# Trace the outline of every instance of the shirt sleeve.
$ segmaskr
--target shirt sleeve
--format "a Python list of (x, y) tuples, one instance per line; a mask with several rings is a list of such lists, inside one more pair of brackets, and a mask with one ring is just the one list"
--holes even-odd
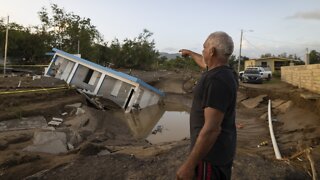
[(202, 103), (202, 107), (203, 109), (207, 107), (209, 107), (220, 110), (221, 112), (226, 113), (232, 99), (232, 95), (230, 91), (231, 91), (227, 84), (221, 80), (216, 78), (214, 78), (209, 82), (205, 88), (204, 93), (205, 93), (203, 97)]

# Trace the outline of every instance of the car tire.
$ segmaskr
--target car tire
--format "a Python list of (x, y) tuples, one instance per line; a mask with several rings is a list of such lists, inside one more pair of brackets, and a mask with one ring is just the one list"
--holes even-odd
[(272, 80), (271, 79), (271, 75), (269, 73), (267, 80), (268, 81)]

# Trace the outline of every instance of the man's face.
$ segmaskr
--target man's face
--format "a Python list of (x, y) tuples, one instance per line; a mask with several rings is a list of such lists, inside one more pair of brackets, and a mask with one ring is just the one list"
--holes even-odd
[(212, 49), (209, 43), (208, 44), (208, 40), (207, 39), (203, 45), (203, 49), (202, 53), (203, 57), (203, 60), (206, 65), (208, 65), (209, 60), (211, 59), (212, 53)]

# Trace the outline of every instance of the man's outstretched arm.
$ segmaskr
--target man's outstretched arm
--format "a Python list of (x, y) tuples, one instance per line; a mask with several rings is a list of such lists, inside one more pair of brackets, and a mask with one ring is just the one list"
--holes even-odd
[(180, 52), (182, 56), (190, 56), (201, 68), (206, 69), (206, 65), (207, 66), (204, 62), (203, 60), (203, 56), (199, 54), (189, 50), (185, 49), (182, 49), (178, 51)]

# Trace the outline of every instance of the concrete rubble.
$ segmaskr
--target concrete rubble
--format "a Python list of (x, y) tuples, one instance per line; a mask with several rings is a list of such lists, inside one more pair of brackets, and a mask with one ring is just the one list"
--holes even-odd
[(251, 109), (255, 108), (262, 102), (265, 97), (267, 97), (267, 95), (260, 95), (254, 98), (252, 98), (245, 100), (244, 99), (241, 103), (247, 108)]
[(0, 124), (0, 132), (5, 131), (21, 130), (39, 128), (45, 128), (47, 127), (47, 123), (45, 118), (42, 116), (33, 116), (35, 117), (30, 117), (26, 118), (16, 119), (5, 121), (1, 121)]
[(308, 100), (315, 100), (320, 99), (320, 94), (314, 93), (301, 93), (300, 96), (305, 99)]
[(73, 103), (75, 104), (70, 104), (65, 106), (65, 108), (80, 108), (82, 105), (82, 103)]
[(260, 116), (260, 119), (264, 120), (268, 120), (268, 112), (266, 112)]
[(35, 132), (33, 141), (33, 145), (28, 146), (23, 150), (25, 151), (36, 152), (40, 152), (53, 154), (66, 153), (67, 151), (67, 138), (66, 133), (62, 132)]
[(238, 92), (237, 95), (237, 103), (242, 102), (242, 101), (247, 99), (248, 98), (247, 95), (243, 94), (245, 93)]
[(53, 117), (51, 121), (48, 122), (48, 125), (57, 126), (59, 126), (62, 122), (63, 124), (63, 119), (61, 118), (59, 118)]
[(76, 111), (75, 115), (80, 115), (85, 113), (85, 110), (79, 107), (78, 107)]
[(272, 108), (275, 108), (279, 106), (284, 103), (285, 103), (285, 100), (278, 99), (274, 99), (276, 100), (273, 100), (271, 104)]
[(276, 111), (281, 113), (285, 113), (293, 106), (293, 102), (292, 101), (288, 101), (282, 104), (276, 108)]

